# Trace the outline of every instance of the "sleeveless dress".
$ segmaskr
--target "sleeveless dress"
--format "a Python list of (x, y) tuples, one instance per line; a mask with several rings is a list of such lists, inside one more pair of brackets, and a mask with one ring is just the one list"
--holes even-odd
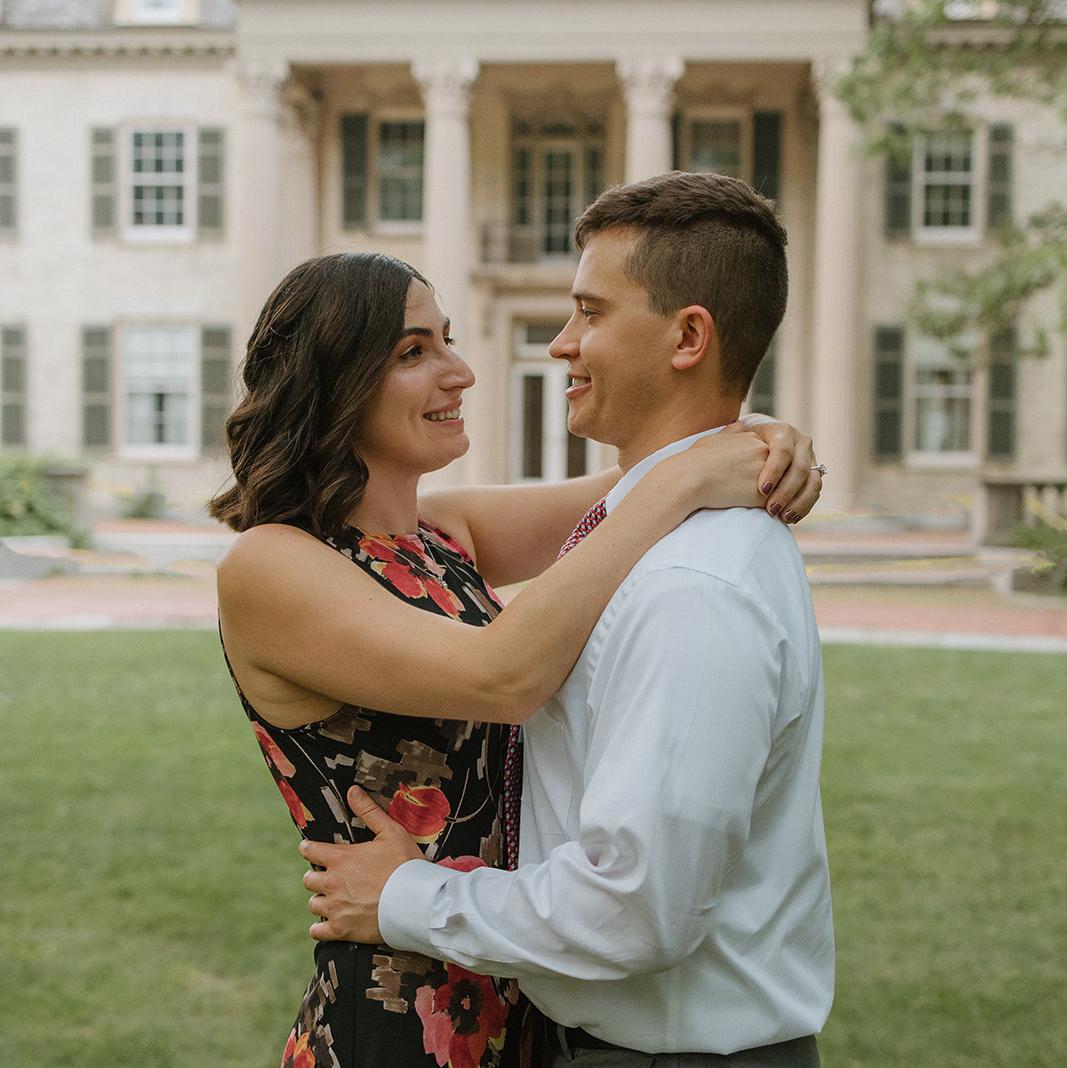
[[(293, 730), (272, 726), (258, 714), (233, 680), (269, 769), (302, 837), (331, 843), (364, 842), (373, 836), (347, 809), (347, 788), (357, 783), (414, 836), (430, 860), (461, 869), (501, 865), (502, 773), (508, 726), (395, 715), (346, 704), (328, 718)], [(518, 1011), (509, 1030), (508, 1015), (518, 996), (515, 982), (484, 977), (418, 954), (363, 944), (328, 942), (315, 944), (315, 973), (307, 987), (282, 1058), (282, 1068), (502, 1068), (517, 1063)], [(444, 532), (421, 521), (416, 535), (386, 536), (347, 528), (340, 537), (322, 539), (397, 596), (419, 608), (481, 627), (492, 620), (503, 605), (477, 572), (470, 554)]]

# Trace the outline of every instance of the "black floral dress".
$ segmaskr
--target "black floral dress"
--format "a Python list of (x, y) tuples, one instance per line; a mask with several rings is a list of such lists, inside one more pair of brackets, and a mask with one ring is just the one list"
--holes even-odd
[[(269, 769), (302, 836), (324, 842), (360, 842), (372, 835), (349, 811), (345, 794), (353, 783), (361, 786), (420, 842), (428, 859), (463, 870), (501, 863), (502, 770), (507, 726), (401, 716), (346, 704), (327, 719), (294, 730), (275, 727), (260, 717), (237, 687)], [(517, 997), (514, 984), (479, 976), (453, 965), (382, 946), (327, 941), (315, 945), (315, 974), (308, 986), (282, 1058), (282, 1068), (502, 1068), (514, 1062), (518, 1026), (508, 1028), (508, 1012)], [(498, 598), (477, 573), (470, 555), (444, 532), (421, 522), (417, 534), (389, 537), (351, 529), (327, 543), (395, 594), (419, 608), (478, 626), (488, 624), (502, 607)]]

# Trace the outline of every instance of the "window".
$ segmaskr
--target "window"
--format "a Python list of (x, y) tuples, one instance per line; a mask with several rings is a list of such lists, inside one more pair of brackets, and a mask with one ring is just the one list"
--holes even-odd
[(199, 5), (198, 0), (118, 0), (116, 7), (116, 21), (120, 23), (143, 25), (172, 25), (197, 22)]
[(916, 138), (911, 154), (891, 155), (886, 160), (885, 187), (885, 234), (892, 238), (912, 238), (919, 241), (973, 244), (985, 233), (1011, 224), (1013, 215), (1014, 133), (1011, 124), (995, 124), (971, 129), (945, 130)]
[(745, 148), (742, 139), (742, 125), (740, 119), (695, 119), (687, 121), (686, 170), (698, 173), (720, 173), (741, 179), (748, 171), (743, 157)]
[(128, 326), (122, 331), (121, 414), (122, 442), (127, 453), (185, 456), (195, 452), (198, 437), (197, 410), (192, 401), (199, 393), (198, 341), (196, 329), (190, 326)]
[(516, 329), (512, 389), (512, 429), (510, 475), (513, 481), (536, 480), (554, 481), (586, 474), (595, 470), (594, 443), (571, 434), (567, 428), (567, 402), (564, 392), (568, 384), (566, 362), (553, 360), (547, 356), (548, 345), (560, 330), (557, 326), (538, 324), (520, 324)]
[(13, 235), (17, 229), (17, 132), (10, 128), (0, 128), (0, 235)]
[(420, 121), (384, 121), (378, 125), (378, 216), (380, 221), (397, 222), (421, 221), (423, 208), (423, 163), (424, 123)]
[(405, 228), (421, 222), (423, 213), (424, 122), (420, 119), (382, 117), (370, 122), (366, 114), (346, 114), (341, 117), (342, 218), (345, 229), (364, 229), (368, 227)]
[(603, 125), (597, 120), (558, 120), (539, 122), (517, 119), (513, 125), (512, 182), (512, 210), (504, 257), (513, 262), (527, 262), (545, 258), (570, 257), (574, 252), (572, 231), (575, 219), (603, 188)]
[(975, 174), (975, 137), (972, 131), (945, 131), (922, 138), (917, 142), (915, 159), (917, 229), (924, 234), (948, 234), (954, 236), (965, 236), (977, 233)]
[(126, 216), (127, 235), (178, 236), (191, 235), (194, 200), (191, 189), (193, 169), (191, 158), (193, 139), (183, 130), (140, 129), (129, 132), (127, 178), (128, 200)]
[(23, 447), (27, 444), (26, 414), (27, 398), (27, 360), (25, 327), (20, 325), (0, 325), (0, 446)]
[[(914, 340), (911, 369), (912, 451), (913, 457), (935, 457), (941, 460), (971, 459), (973, 455), (974, 360), (965, 356), (955, 355), (944, 345), (932, 339), (920, 336)], [(976, 348), (973, 338), (964, 343), (972, 352)]]

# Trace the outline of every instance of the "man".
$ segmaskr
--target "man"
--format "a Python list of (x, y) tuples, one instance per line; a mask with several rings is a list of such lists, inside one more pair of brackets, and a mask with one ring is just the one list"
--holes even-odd
[[(302, 843), (303, 855), (327, 870), (306, 875), (318, 937), (384, 942), (491, 974), (518, 977), (523, 990), (552, 1021), (553, 1064), (566, 1064), (579, 1049), (583, 1065), (645, 1065), (649, 1054), (679, 1054), (677, 1065), (817, 1066), (814, 1035), (826, 1020), (832, 998), (833, 944), (827, 867), (818, 786), (823, 718), (820, 649), (803, 564), (789, 531), (758, 509), (697, 513), (647, 553), (609, 603), (571, 674), (555, 698), (527, 723), (519, 870), (459, 872), (428, 863), (370, 799), (355, 794), (354, 809), (378, 837), (362, 847)], [(580, 217), (575, 234), (582, 253), (572, 292), (575, 312), (549, 351), (570, 364), (569, 423), (572, 432), (618, 446), (623, 477), (605, 500), (609, 511), (657, 461), (733, 420), (785, 309), (785, 236), (769, 203), (739, 181), (722, 176), (675, 173), (607, 191)]]

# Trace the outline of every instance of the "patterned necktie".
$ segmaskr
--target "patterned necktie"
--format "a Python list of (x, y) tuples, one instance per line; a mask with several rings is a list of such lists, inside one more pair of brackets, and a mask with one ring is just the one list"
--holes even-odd
[[(522, 787), (522, 754), (521, 727), (516, 724), (509, 728), (503, 771), (503, 798), (504, 802), (503, 827), (505, 868), (514, 871), (518, 865), (520, 810)], [(581, 519), (560, 550), (558, 558), (562, 557), (573, 548), (606, 517), (606, 505), (603, 497), (593, 504)]]

